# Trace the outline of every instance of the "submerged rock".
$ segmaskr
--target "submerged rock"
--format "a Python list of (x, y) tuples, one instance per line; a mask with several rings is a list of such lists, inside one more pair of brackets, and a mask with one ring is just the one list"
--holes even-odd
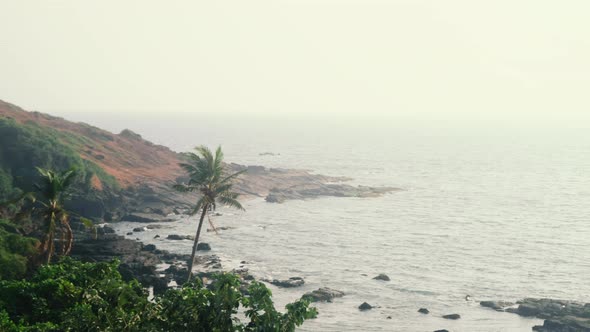
[(417, 311), (420, 313), (424, 314), (428, 314), (430, 313), (428, 309), (426, 308), (421, 308)]
[(455, 320), (459, 319), (462, 317), (458, 314), (450, 314), (446, 315), (443, 315), (442, 318), (446, 319)]
[(299, 277), (291, 277), (291, 278), (284, 280), (272, 279), (274, 280), (263, 280), (278, 287), (290, 288), (297, 287), (304, 285), (305, 282), (303, 278)]
[(366, 302), (363, 302), (358, 308), (360, 309), (358, 310), (364, 311), (369, 310), (373, 308), (373, 306), (372, 306)]
[(331, 302), (335, 298), (343, 297), (345, 295), (343, 292), (326, 287), (321, 288), (307, 293), (302, 298), (309, 298), (313, 302)]
[(386, 274), (380, 274), (378, 275), (372, 279), (376, 280), (389, 281), (390, 281), (389, 275), (388, 277)]

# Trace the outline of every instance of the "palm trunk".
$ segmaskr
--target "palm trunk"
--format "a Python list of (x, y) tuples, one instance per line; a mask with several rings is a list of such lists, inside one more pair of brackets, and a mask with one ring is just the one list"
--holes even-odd
[(65, 231), (65, 239), (64, 246), (63, 255), (68, 256), (71, 251), (73, 244), (73, 234), (69, 221), (65, 221), (64, 223)]
[(200, 234), (203, 222), (207, 212), (208, 208), (208, 204), (204, 204), (202, 213), (200, 217), (200, 219), (195, 237), (194, 243), (190, 260), (188, 266), (188, 275), (187, 282), (189, 282), (192, 276), (192, 271), (198, 244), (198, 241)]

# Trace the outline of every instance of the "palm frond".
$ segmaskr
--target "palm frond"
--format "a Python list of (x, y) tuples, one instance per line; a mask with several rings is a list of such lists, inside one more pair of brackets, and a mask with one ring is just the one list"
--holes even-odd
[(97, 229), (93, 222), (89, 219), (82, 217), (80, 217), (80, 220), (83, 225), (88, 229), (92, 230), (94, 234), (94, 239), (97, 239)]
[(235, 199), (228, 197), (220, 196), (218, 199), (223, 205), (234, 208), (240, 210), (245, 211), (244, 207)]
[(206, 203), (207, 205), (207, 201), (205, 197), (204, 196), (199, 199), (194, 207), (191, 211), (189, 215), (193, 216), (197, 214), (203, 208), (207, 208)]

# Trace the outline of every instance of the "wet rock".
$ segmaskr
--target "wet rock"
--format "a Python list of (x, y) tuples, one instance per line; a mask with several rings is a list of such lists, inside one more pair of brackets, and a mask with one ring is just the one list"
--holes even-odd
[(424, 314), (428, 314), (430, 313), (428, 309), (426, 308), (421, 308), (417, 311), (420, 313)]
[(153, 244), (148, 244), (147, 246), (146, 244), (143, 248), (144, 251), (154, 251), (156, 250), (156, 246)]
[(132, 213), (125, 215), (122, 219), (122, 221), (135, 222), (149, 223), (160, 222), (167, 222), (174, 221), (174, 219), (173, 218), (165, 217), (165, 216), (153, 213), (141, 213), (137, 212), (139, 213)]
[(305, 298), (309, 298), (312, 302), (330, 302), (335, 298), (343, 297), (345, 295), (343, 292), (326, 287), (325, 287), (320, 288), (320, 289), (309, 292), (302, 296)]
[(435, 332), (449, 332), (449, 331), (445, 329), (443, 329), (434, 331)]
[(443, 315), (442, 318), (446, 319), (455, 320), (459, 319), (462, 317), (458, 314), (450, 314), (446, 315)]
[(167, 236), (168, 241), (169, 240), (194, 240), (194, 237), (189, 235), (181, 235), (175, 234), (171, 234)]
[(388, 277), (386, 274), (380, 274), (372, 279), (376, 280), (389, 281), (390, 281), (389, 275)]
[(131, 236), (129, 235), (133, 235), (133, 232), (127, 232), (126, 235)]
[(364, 302), (358, 307), (359, 309), (359, 310), (363, 311), (370, 310), (374, 307), (372, 306), (366, 302)]
[(509, 308), (505, 311), (528, 317), (535, 317), (545, 319), (544, 325), (535, 327), (535, 331), (552, 332), (565, 332), (590, 331), (590, 303), (585, 304), (580, 302), (549, 299), (540, 299), (528, 298), (518, 302), (518, 308)]
[(392, 316), (387, 316), (386, 319), (392, 319)]
[(545, 320), (543, 326), (534, 326), (533, 329), (534, 331), (545, 332), (590, 332), (590, 319), (586, 318), (575, 317), (567, 316), (568, 317), (554, 318)]
[(155, 234), (154, 239), (159, 238), (160, 238), (160, 235), (156, 235)]
[(497, 311), (504, 311), (508, 308), (514, 305), (514, 303), (505, 301), (481, 301), (480, 304), (481, 306), (493, 309)]
[(197, 244), (197, 251), (209, 251), (211, 250), (211, 246), (207, 243), (202, 242)]
[(274, 280), (263, 280), (278, 287), (289, 288), (298, 287), (304, 285), (305, 282), (303, 278), (299, 277), (291, 277), (291, 278), (284, 280), (272, 279)]
[(133, 231), (134, 232), (143, 232), (147, 229), (144, 227), (136, 227), (138, 228), (134, 228)]

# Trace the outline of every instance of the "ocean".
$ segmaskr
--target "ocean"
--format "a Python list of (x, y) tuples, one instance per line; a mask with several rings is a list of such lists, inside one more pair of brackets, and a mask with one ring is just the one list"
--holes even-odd
[[(280, 308), (309, 291), (325, 286), (346, 292), (346, 296), (331, 303), (318, 304), (319, 318), (304, 323), (299, 331), (431, 331), (442, 329), (453, 331), (527, 331), (543, 321), (494, 311), (478, 306), (481, 300), (516, 300), (528, 297), (546, 297), (590, 302), (590, 132), (549, 127), (523, 130), (514, 127), (439, 123), (409, 123), (390, 118), (379, 118), (215, 116), (117, 116), (116, 121), (105, 115), (79, 114), (76, 119), (116, 132), (126, 127), (155, 142), (183, 152), (196, 145), (222, 146), (228, 162), (271, 167), (308, 169), (321, 174), (352, 177), (351, 184), (397, 187), (403, 189), (378, 198), (328, 198), (272, 204), (259, 199), (245, 201), (245, 212), (222, 209), (223, 216), (213, 218), (215, 225), (236, 227), (218, 234), (205, 232), (201, 241), (208, 242), (227, 268), (238, 267), (242, 259), (257, 278), (304, 277), (306, 283), (302, 288), (282, 289), (271, 286), (275, 301)], [(197, 222), (195, 218), (175, 223), (172, 229), (161, 229), (132, 235), (159, 248), (189, 254), (192, 241), (165, 241), (166, 233), (194, 234)], [(362, 313), (357, 308), (363, 301), (379, 307)], [(379, 273), (386, 273), (392, 281), (384, 282), (371, 279)], [(453, 322), (440, 317), (452, 313), (460, 314), (462, 318)], [(132, 226), (122, 223), (115, 226), (123, 234)], [(430, 314), (424, 315), (417, 312), (420, 307), (429, 308)], [(154, 240), (155, 232), (163, 237)], [(276, 154), (261, 156), (265, 151)]]

